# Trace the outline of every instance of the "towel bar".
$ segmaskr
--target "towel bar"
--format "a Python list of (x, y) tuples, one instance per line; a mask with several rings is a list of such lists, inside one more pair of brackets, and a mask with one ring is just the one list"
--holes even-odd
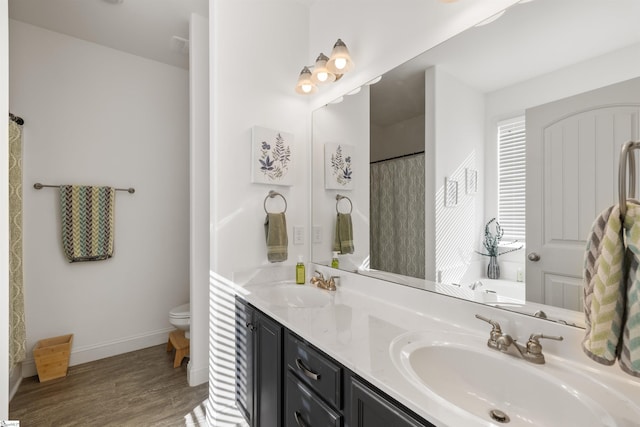
[[(45, 187), (52, 188), (58, 188), (61, 186), (59, 185), (47, 185), (39, 183), (35, 183), (33, 186), (34, 188), (39, 190)], [(115, 191), (126, 191), (130, 193), (131, 194), (135, 193), (135, 189), (133, 188), (115, 188)]]
[(346, 196), (345, 196), (338, 194), (336, 196), (336, 211), (337, 213), (341, 213), (338, 208), (339, 202), (340, 200), (345, 199), (349, 202), (350, 208), (349, 212), (347, 213), (351, 214), (353, 210), (353, 205), (351, 199)]
[[(619, 163), (618, 186), (619, 206), (621, 215), (624, 216), (626, 213), (626, 204), (628, 200), (636, 204), (640, 204), (639, 200), (635, 199), (636, 195), (635, 187), (636, 185), (636, 173), (635, 156), (632, 150), (640, 149), (640, 142), (629, 141), (622, 145)], [(629, 188), (628, 197), (626, 189), (627, 179), (626, 174), (627, 160), (629, 167)]]
[(287, 201), (285, 197), (282, 194), (272, 190), (271, 189), (266, 197), (265, 197), (263, 205), (264, 209), (267, 214), (269, 213), (266, 206), (267, 201), (269, 198), (273, 198), (277, 196), (280, 196), (283, 200), (285, 205), (284, 209), (281, 213), (285, 213), (287, 209)]

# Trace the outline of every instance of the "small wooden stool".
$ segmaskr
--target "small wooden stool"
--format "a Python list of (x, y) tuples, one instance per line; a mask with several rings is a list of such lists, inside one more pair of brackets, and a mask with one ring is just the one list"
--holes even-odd
[(184, 357), (189, 356), (190, 343), (189, 339), (185, 337), (185, 331), (181, 330), (174, 330), (169, 335), (169, 339), (167, 345), (167, 352), (171, 351), (175, 348), (176, 352), (174, 362), (174, 369), (180, 366)]

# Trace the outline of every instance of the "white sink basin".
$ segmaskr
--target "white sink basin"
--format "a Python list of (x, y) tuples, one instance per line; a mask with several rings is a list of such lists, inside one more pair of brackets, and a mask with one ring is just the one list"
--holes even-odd
[(312, 308), (317, 307), (323, 307), (331, 303), (331, 296), (329, 292), (312, 286), (291, 284), (287, 284), (269, 285), (257, 285), (250, 290), (274, 307)]
[[(487, 425), (530, 426), (579, 426), (583, 427), (624, 426), (637, 425), (640, 415), (638, 404), (640, 386), (635, 381), (625, 381), (606, 374), (580, 371), (573, 363), (549, 356), (545, 365), (535, 365), (488, 348), (486, 344), (486, 338), (465, 334), (432, 332), (406, 334), (394, 340), (390, 349), (392, 358), (397, 368), (420, 389), (432, 398), (450, 407), (452, 411), (462, 411)], [(491, 414), (492, 409), (500, 411), (509, 417), (509, 423), (498, 422)]]

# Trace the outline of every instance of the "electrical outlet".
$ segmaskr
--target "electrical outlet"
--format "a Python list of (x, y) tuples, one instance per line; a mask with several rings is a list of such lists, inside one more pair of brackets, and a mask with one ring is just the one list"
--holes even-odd
[(316, 225), (314, 226), (313, 227), (313, 244), (322, 243), (322, 226)]
[(302, 226), (294, 226), (293, 229), (293, 244), (296, 245), (303, 245), (304, 243), (304, 227)]

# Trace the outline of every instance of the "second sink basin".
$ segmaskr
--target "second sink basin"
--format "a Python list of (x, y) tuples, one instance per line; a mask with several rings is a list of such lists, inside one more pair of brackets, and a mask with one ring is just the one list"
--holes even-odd
[[(512, 426), (579, 426), (583, 427), (630, 426), (640, 415), (638, 405), (624, 396), (637, 395), (638, 386), (624, 394), (614, 392), (618, 388), (605, 385), (567, 365), (563, 365), (558, 357), (544, 365), (534, 365), (486, 347), (486, 339), (477, 336), (460, 333), (423, 332), (407, 334), (396, 339), (391, 346), (391, 357), (401, 373), (432, 398), (450, 406), (452, 410), (464, 411), (474, 419)], [(503, 419), (504, 414), (509, 420)]]
[(307, 285), (299, 285), (287, 283), (285, 284), (255, 286), (252, 291), (271, 305), (277, 307), (308, 308), (323, 307), (331, 303), (331, 296), (328, 291)]

